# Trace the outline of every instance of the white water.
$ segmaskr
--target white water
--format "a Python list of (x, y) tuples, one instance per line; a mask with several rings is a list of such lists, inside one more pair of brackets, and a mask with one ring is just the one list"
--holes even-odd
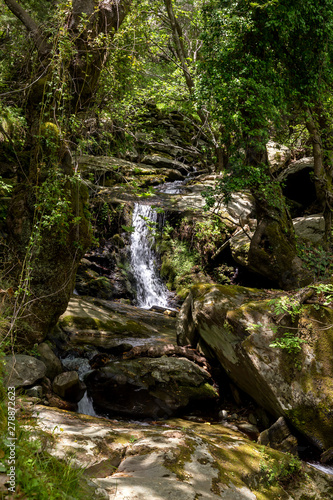
[(152, 248), (154, 240), (145, 218), (152, 222), (152, 230), (154, 230), (154, 226), (157, 222), (157, 212), (148, 205), (143, 205), (136, 203), (134, 207), (133, 218), (132, 224), (135, 229), (131, 236), (131, 263), (133, 271), (137, 284), (137, 303), (139, 307), (148, 309), (154, 305), (164, 307), (168, 307), (168, 291), (166, 287), (159, 276), (156, 261), (156, 255)]
[(322, 464), (319, 462), (308, 462), (308, 465), (310, 465), (313, 467), (314, 467), (322, 472), (324, 472), (328, 474), (333, 475), (333, 466), (331, 465), (326, 465)]

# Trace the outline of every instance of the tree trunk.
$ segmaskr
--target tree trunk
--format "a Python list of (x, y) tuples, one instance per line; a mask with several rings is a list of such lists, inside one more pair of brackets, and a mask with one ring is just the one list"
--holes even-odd
[[(322, 210), (325, 222), (325, 244), (327, 248), (332, 243), (332, 217), (333, 201), (332, 178), (332, 148), (330, 144), (324, 144), (332, 140), (324, 136), (328, 134), (328, 125), (323, 112), (318, 108), (315, 113), (318, 122), (316, 122), (310, 109), (306, 110), (308, 115), (306, 125), (310, 135), (312, 143), (314, 160), (314, 181), (317, 200)], [(319, 126), (321, 130), (326, 131), (326, 134), (320, 135)]]
[[(251, 191), (256, 203), (257, 226), (251, 241), (248, 259), (250, 269), (274, 282), (281, 288), (288, 290), (304, 286), (311, 281), (311, 276), (302, 266), (302, 261), (297, 255), (296, 243), (292, 221), (280, 188), (272, 179), (271, 183), (256, 186)], [(246, 164), (255, 167), (261, 166), (263, 172), (269, 179), (270, 175), (268, 164), (266, 148), (263, 143), (260, 147), (260, 139), (251, 139), (246, 150)]]
[[(15, 188), (8, 214), (7, 225), (12, 251), (12, 260), (15, 264), (14, 275), (17, 285), (17, 296), (14, 309), (12, 326), (26, 346), (42, 341), (64, 311), (74, 287), (77, 266), (91, 239), (87, 208), (88, 192), (84, 185), (74, 178), (70, 151), (65, 139), (65, 131), (60, 128), (60, 116), (86, 109), (93, 99), (100, 74), (107, 59), (109, 37), (103, 46), (92, 43), (101, 34), (108, 35), (118, 29), (130, 6), (132, 0), (102, 0), (97, 9), (95, 0), (72, 0), (72, 11), (64, 29), (72, 41), (73, 53), (71, 60), (62, 65), (69, 73), (60, 73), (60, 81), (67, 75), (71, 86), (61, 103), (63, 107), (59, 109), (58, 88), (50, 93), (50, 86), (53, 82), (52, 54), (40, 28), (15, 0), (5, 0), (8, 7), (31, 34), (39, 55), (40, 73), (29, 93), (26, 118), (29, 128), (26, 150), (31, 154), (27, 170), (21, 173), (21, 182)], [(53, 54), (57, 52), (58, 36), (53, 42)], [(79, 27), (82, 21), (86, 22), (85, 28)], [(51, 94), (47, 101), (43, 98)], [(59, 206), (59, 213), (54, 209)]]

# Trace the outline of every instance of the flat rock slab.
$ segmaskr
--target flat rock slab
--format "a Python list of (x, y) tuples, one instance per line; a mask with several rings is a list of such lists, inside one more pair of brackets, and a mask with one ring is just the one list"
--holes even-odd
[(45, 376), (46, 372), (46, 367), (44, 363), (31, 356), (20, 354), (11, 355), (4, 358), (5, 370), (6, 375), (4, 379), (4, 385), (7, 387), (22, 387), (31, 385)]
[(267, 462), (270, 468), (277, 467), (279, 462), (283, 463), (291, 458), (277, 451), (262, 447), (251, 441), (243, 434), (221, 425), (199, 424), (178, 419), (167, 421), (160, 425), (142, 425), (79, 415), (65, 411), (36, 405), (34, 415), (36, 425), (35, 430), (39, 429), (53, 437), (48, 451), (55, 457), (64, 458), (71, 453), (77, 466), (85, 467), (85, 475), (95, 486), (95, 491), (90, 498), (102, 498), (116, 500), (174, 500), (178, 498), (182, 500), (195, 500), (199, 498), (210, 500), (249, 500), (279, 498), (300, 500), (302, 496), (306, 494), (313, 498), (331, 498), (333, 483), (333, 477), (304, 465), (300, 477), (295, 476), (290, 482), (284, 482), (283, 488), (277, 484), (270, 484), (263, 482), (263, 468)]
[(92, 345), (97, 347), (112, 348), (125, 341), (133, 345), (158, 344), (176, 344), (176, 318), (166, 316), (162, 314), (141, 309), (131, 306), (107, 301), (100, 299), (94, 299), (73, 297), (70, 301), (67, 309), (59, 320), (59, 326), (68, 336), (67, 348), (83, 345)]

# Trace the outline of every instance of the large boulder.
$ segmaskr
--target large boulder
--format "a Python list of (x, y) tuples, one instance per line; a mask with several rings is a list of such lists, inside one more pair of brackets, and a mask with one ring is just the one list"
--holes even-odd
[(43, 362), (31, 356), (20, 354), (5, 356), (4, 361), (5, 374), (4, 381), (4, 385), (7, 387), (23, 387), (33, 385), (37, 381), (43, 378), (46, 373), (46, 367)]
[(101, 368), (90, 373), (85, 379), (88, 389), (88, 393), (92, 398), (96, 407), (103, 411), (134, 417), (166, 418), (172, 415), (181, 408), (185, 408), (191, 401), (216, 399), (218, 395), (217, 391), (209, 384), (210, 374), (203, 368), (185, 358), (169, 358), (164, 356), (160, 358), (143, 358), (112, 362)]
[(140, 309), (129, 305), (97, 299), (72, 297), (64, 314), (60, 317), (59, 324), (61, 331), (65, 333), (67, 338), (66, 349), (87, 345), (109, 349), (113, 348), (125, 341), (134, 345), (151, 343), (153, 337), (155, 343), (168, 341), (175, 342), (175, 329), (176, 319), (162, 314)]
[(325, 224), (324, 217), (320, 214), (314, 214), (293, 219), (293, 224), (296, 235), (302, 240), (306, 243), (311, 243), (314, 245), (319, 245), (323, 243), (325, 232)]
[(166, 422), (161, 425), (139, 425), (135, 422), (119, 422), (95, 418), (37, 405), (33, 417), (36, 422), (35, 430), (40, 430), (52, 439), (47, 440), (47, 451), (53, 456), (61, 460), (71, 455), (73, 464), (85, 471), (82, 479), (87, 478), (92, 491), (86, 493), (86, 498), (103, 498), (141, 500), (162, 500), (173, 499), (192, 500), (199, 498), (210, 500), (303, 499), (308, 498), (327, 499), (332, 497), (333, 478), (281, 452), (261, 446), (247, 438), (244, 434), (222, 425), (205, 425), (178, 419)]
[[(327, 449), (333, 446), (332, 420), (333, 408), (333, 368), (331, 356), (333, 347), (333, 309), (317, 304), (298, 306), (297, 299), (278, 291), (267, 297), (267, 292), (235, 286), (205, 285), (194, 286), (183, 305), (178, 321), (178, 343), (184, 345), (201, 346), (202, 350), (215, 355), (234, 382), (274, 416), (278, 417), (283, 416), (320, 449)], [(295, 334), (297, 348), (289, 350), (271, 346), (291, 331)], [(294, 313), (288, 314), (288, 303)], [(283, 314), (280, 318), (275, 315), (282, 310)]]
[(279, 144), (273, 141), (269, 141), (266, 145), (266, 148), (268, 157), (268, 161), (271, 168), (273, 172), (281, 170), (289, 161), (291, 157), (291, 151), (288, 147)]

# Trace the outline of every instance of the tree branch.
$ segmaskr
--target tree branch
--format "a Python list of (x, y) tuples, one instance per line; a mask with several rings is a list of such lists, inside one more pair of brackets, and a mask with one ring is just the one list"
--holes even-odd
[(11, 12), (20, 20), (27, 30), (31, 35), (39, 54), (43, 56), (47, 55), (49, 51), (49, 48), (38, 25), (24, 9), (14, 0), (3, 0)]

